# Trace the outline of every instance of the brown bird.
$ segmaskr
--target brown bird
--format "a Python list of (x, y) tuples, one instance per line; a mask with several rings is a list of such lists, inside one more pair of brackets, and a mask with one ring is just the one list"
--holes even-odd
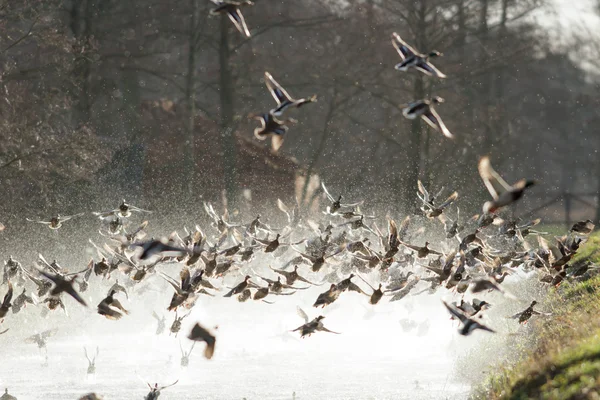
[(418, 258), (424, 258), (428, 256), (430, 254), (438, 255), (442, 255), (443, 254), (439, 252), (428, 248), (429, 242), (425, 242), (425, 245), (422, 247), (417, 246), (408, 244), (408, 243), (401, 242), (404, 246), (416, 252)]
[(322, 320), (326, 317), (322, 316), (319, 316), (310, 321), (307, 315), (301, 308), (297, 307), (297, 313), (305, 320), (305, 324), (293, 330), (292, 332), (300, 331), (301, 337), (310, 336), (317, 331), (330, 332), (328, 333), (340, 334), (340, 333), (332, 331), (324, 327)]
[(293, 285), (296, 281), (300, 281), (311, 285), (315, 285), (318, 286), (318, 284), (313, 283), (304, 278), (298, 274), (297, 269), (298, 271), (298, 265), (294, 266), (294, 270), (290, 272), (278, 269), (271, 268), (273, 271), (285, 277), (287, 285)]
[(193, 302), (197, 297), (194, 292), (191, 282), (190, 272), (188, 267), (183, 267), (180, 273), (181, 283), (180, 285), (172, 278), (165, 274), (161, 272), (160, 275), (174, 288), (175, 292), (172, 297), (170, 304), (167, 311), (173, 311), (186, 302)]
[(322, 306), (323, 308), (328, 305), (331, 304), (338, 299), (340, 294), (341, 294), (342, 290), (340, 290), (336, 284), (331, 284), (330, 289), (325, 292), (320, 294), (312, 307), (317, 307)]
[(225, 293), (224, 297), (230, 297), (237, 294), (241, 293), (249, 286), (249, 282), (250, 276), (246, 275), (243, 281), (237, 285), (226, 294)]
[(529, 304), (531, 305), (521, 312), (518, 313), (510, 317), (513, 319), (518, 319), (519, 324), (526, 324), (530, 318), (534, 315), (550, 315), (552, 314), (539, 312), (534, 310), (534, 306), (538, 303), (534, 300)]
[(196, 323), (189, 334), (188, 339), (195, 341), (206, 342), (207, 345), (205, 349), (204, 354), (205, 358), (210, 359), (213, 357), (215, 349), (216, 341), (216, 337), (198, 323)]
[(116, 292), (112, 290), (105, 299), (104, 299), (98, 304), (97, 309), (98, 314), (105, 316), (108, 319), (118, 320), (124, 315), (129, 313), (120, 303), (117, 299), (113, 299)]
[(372, 290), (373, 291), (370, 297), (369, 302), (370, 304), (375, 305), (380, 301), (383, 296), (382, 286), (381, 282), (379, 285), (377, 289), (376, 289), (363, 278), (359, 275), (358, 275), (360, 279), (368, 285)]

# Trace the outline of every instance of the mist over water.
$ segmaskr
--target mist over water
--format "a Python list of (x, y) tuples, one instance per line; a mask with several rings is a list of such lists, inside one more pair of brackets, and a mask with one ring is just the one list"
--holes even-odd
[[(128, 289), (129, 300), (122, 293), (116, 296), (131, 314), (117, 321), (110, 321), (95, 313), (95, 307), (116, 280), (127, 286), (130, 279), (117, 270), (108, 280), (92, 275), (89, 290), (82, 295), (92, 308), (85, 309), (68, 296), (62, 296), (69, 315), (57, 310), (43, 319), (40, 314), (44, 305), (29, 306), (16, 315), (9, 314), (3, 325), (11, 330), (0, 338), (0, 384), (20, 399), (74, 399), (88, 392), (102, 394), (107, 399), (141, 399), (149, 392), (146, 383), (164, 385), (180, 382), (162, 392), (161, 399), (292, 399), (294, 391), (297, 399), (463, 399), (467, 397), (472, 383), (482, 379), (481, 368), (470, 371), (465, 365), (485, 365), (502, 354), (502, 339), (479, 331), (467, 337), (458, 336), (456, 321), (451, 321), (440, 300), (455, 301), (460, 297), (442, 288), (430, 294), (428, 282), (421, 282), (405, 299), (390, 303), (386, 297), (376, 306), (369, 305), (367, 296), (345, 291), (334, 304), (321, 309), (311, 307), (316, 297), (327, 289), (329, 284), (298, 291), (292, 296), (267, 296), (274, 304), (251, 301), (241, 303), (235, 298), (223, 298), (224, 289), (214, 297), (200, 296), (176, 337), (168, 333), (175, 314), (166, 310), (173, 290), (157, 273)], [(57, 234), (41, 229), (37, 232), (47, 244), (41, 248), (48, 261), (55, 259), (70, 272), (80, 270), (94, 253), (85, 236), (68, 234), (70, 229), (92, 232), (97, 223), (87, 219), (71, 226), (65, 225)], [(234, 287), (248, 271), (274, 280), (277, 275), (268, 267), (279, 268), (294, 255), (291, 250), (278, 259), (259, 250), (248, 267), (227, 274), (222, 282), (225, 287)], [(189, 352), (192, 342), (185, 338), (196, 321), (215, 330), (217, 341), (215, 356), (211, 361), (203, 358), (204, 343), (197, 343), (187, 368), (180, 367), (181, 349)], [(324, 326), (340, 335), (320, 331), (302, 340), (293, 330), (305, 322), (295, 313), (298, 305), (312, 318), (325, 315)], [(23, 339), (37, 332), (58, 327), (57, 335), (48, 339), (48, 366), (42, 366), (44, 357), (35, 344), (25, 344)], [(503, 308), (507, 301), (500, 295), (484, 294), (476, 297), (484, 298), (495, 306), (488, 312), (505, 316)], [(321, 282), (326, 273), (340, 265), (327, 266), (317, 274), (304, 265), (299, 272), (313, 282)], [(95, 376), (91, 379), (86, 374), (87, 366), (83, 346), (92, 354), (99, 347)], [(11, 253), (27, 267), (37, 256), (35, 241), (29, 241), (27, 254)], [(177, 279), (182, 264), (169, 263), (158, 266), (158, 270)], [(157, 337), (152, 311), (167, 317), (165, 332)], [(150, 215), (149, 236), (160, 237), (170, 232), (165, 225), (157, 226)], [(374, 285), (380, 280), (376, 270), (365, 277)], [(507, 277), (507, 289), (522, 276)], [(372, 291), (356, 277), (354, 281), (368, 293)], [(106, 239), (93, 234), (95, 243), (103, 244)], [(437, 239), (435, 248), (445, 249), (444, 242)], [(425, 274), (419, 266), (414, 273)], [(504, 330), (492, 322), (493, 329)], [(211, 279), (216, 286), (221, 280)], [(297, 287), (309, 286), (296, 282)], [(254, 282), (264, 285), (257, 277)]]

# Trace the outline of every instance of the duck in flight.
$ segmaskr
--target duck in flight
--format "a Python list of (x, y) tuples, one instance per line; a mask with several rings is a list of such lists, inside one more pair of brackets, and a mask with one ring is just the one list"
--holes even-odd
[(435, 96), (430, 99), (426, 99), (418, 100), (408, 104), (403, 109), (403, 115), (408, 119), (422, 118), (426, 123), (436, 130), (442, 133), (446, 137), (453, 140), (454, 136), (445, 125), (441, 118), (433, 106), (443, 103), (444, 99), (438, 96)]
[(251, 36), (245, 20), (243, 15), (240, 10), (240, 7), (248, 5), (249, 7), (255, 4), (251, 1), (247, 0), (241, 1), (232, 1), (214, 0), (210, 0), (217, 6), (210, 11), (210, 15), (216, 15), (226, 13), (238, 31), (244, 35), (249, 38)]
[(287, 91), (277, 82), (269, 72), (265, 72), (265, 82), (268, 89), (277, 103), (277, 107), (268, 112), (275, 117), (281, 117), (286, 110), (291, 107), (294, 107), (298, 108), (306, 104), (318, 101), (317, 100), (317, 96), (313, 95), (307, 98), (295, 99), (289, 95)]
[(74, 215), (64, 216), (58, 215), (53, 217), (48, 220), (42, 220), (32, 219), (26, 218), (27, 221), (32, 222), (38, 223), (46, 225), (53, 230), (57, 230), (62, 227), (63, 223), (77, 217), (84, 215), (84, 213), (79, 213)]
[(515, 202), (519, 200), (527, 189), (535, 184), (534, 180), (522, 179), (510, 186), (492, 167), (489, 157), (485, 156), (480, 159), (478, 166), (478, 171), (488, 191), (493, 199), (484, 203), (483, 208), (484, 214), (493, 213), (499, 209)]
[(439, 71), (429, 60), (429, 58), (443, 56), (439, 51), (432, 51), (426, 55), (418, 52), (404, 41), (397, 33), (393, 33), (392, 38), (392, 44), (402, 59), (401, 63), (396, 64), (395, 69), (401, 71), (408, 71), (411, 67), (429, 76), (440, 78), (446, 78), (446, 75)]

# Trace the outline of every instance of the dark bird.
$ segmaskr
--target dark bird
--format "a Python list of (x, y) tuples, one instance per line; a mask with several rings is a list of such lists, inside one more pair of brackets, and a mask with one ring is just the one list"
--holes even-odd
[(294, 270), (290, 272), (278, 269), (271, 268), (272, 270), (278, 274), (283, 275), (286, 280), (287, 285), (293, 285), (296, 281), (300, 281), (311, 285), (315, 285), (319, 286), (316, 284), (311, 282), (298, 274), (298, 265), (296, 265), (295, 267), (294, 265)]
[(151, 391), (146, 395), (145, 400), (157, 400), (161, 393), (161, 391), (178, 383), (178, 380), (173, 383), (159, 388), (157, 383), (156, 382), (153, 388), (148, 382), (147, 384)]
[(382, 289), (382, 285), (381, 282), (376, 290), (369, 282), (368, 282), (362, 277), (358, 275), (361, 280), (365, 283), (372, 289), (372, 293), (370, 297), (369, 302), (370, 304), (375, 305), (380, 301), (384, 294), (383, 293)]
[(429, 242), (425, 242), (425, 245), (422, 247), (402, 242), (400, 243), (404, 245), (404, 246), (411, 250), (412, 250), (417, 253), (417, 257), (420, 258), (424, 258), (431, 254), (438, 255), (443, 255), (440, 252), (433, 250), (428, 247), (429, 246)]
[(97, 309), (98, 314), (102, 315), (109, 319), (117, 320), (123, 317), (124, 315), (129, 313), (114, 296), (116, 292), (114, 290), (109, 293), (107, 297), (105, 298), (98, 304)]
[(495, 331), (488, 327), (480, 323), (474, 319), (469, 317), (459, 309), (446, 303), (447, 302), (442, 301), (445, 306), (450, 313), (452, 315), (459, 320), (463, 325), (461, 329), (459, 329), (459, 334), (466, 336), (473, 332), (474, 330), (479, 329), (494, 333)]
[(213, 357), (215, 349), (216, 341), (216, 337), (198, 323), (196, 323), (189, 334), (188, 339), (193, 341), (206, 342), (206, 347), (204, 353), (205, 358), (210, 359)]
[(7, 314), (10, 309), (12, 305), (11, 302), (13, 294), (13, 286), (11, 282), (8, 282), (8, 290), (4, 297), (2, 302), (0, 305), (0, 322), (2, 321)]
[(307, 315), (301, 308), (297, 307), (297, 311), (300, 316), (304, 319), (305, 323), (299, 327), (293, 330), (292, 332), (300, 331), (301, 337), (310, 336), (317, 331), (330, 332), (328, 333), (340, 334), (340, 333), (332, 331), (323, 326), (322, 320), (326, 317), (322, 316), (319, 316), (310, 321)]
[(332, 303), (337, 300), (342, 292), (335, 283), (330, 286), (330, 289), (325, 292), (320, 294), (317, 298), (313, 306), (316, 307), (320, 306), (324, 308), (326, 306)]
[(577, 233), (583, 235), (588, 235), (593, 231), (595, 227), (594, 223), (591, 220), (587, 219), (589, 220), (576, 222), (571, 228), (570, 231), (571, 232)]
[(271, 146), (273, 151), (276, 152), (280, 149), (284, 141), (284, 137), (290, 127), (285, 124), (287, 123), (296, 123), (294, 119), (289, 118), (286, 120), (280, 120), (270, 113), (263, 113), (263, 114), (252, 116), (261, 123), (261, 126), (254, 129), (254, 136), (260, 140), (264, 140), (270, 136), (271, 138)]
[(8, 389), (6, 388), (5, 387), (5, 392), (1, 397), (0, 395), (0, 400), (17, 400), (17, 398), (13, 396), (8, 393)]
[(181, 284), (179, 284), (172, 278), (165, 274), (161, 272), (160, 275), (172, 286), (175, 291), (168, 307), (168, 311), (173, 311), (186, 302), (193, 302), (197, 297), (192, 286), (190, 272), (188, 267), (183, 267), (180, 273)]
[(408, 104), (403, 110), (404, 117), (412, 120), (420, 117), (429, 125), (440, 132), (446, 137), (451, 139), (455, 137), (447, 128), (433, 106), (443, 103), (444, 99), (438, 96), (434, 97), (429, 99), (418, 100)]
[(50, 296), (58, 296), (64, 292), (68, 294), (72, 297), (82, 305), (87, 307), (87, 304), (75, 290), (73, 287), (74, 280), (76, 279), (76, 274), (69, 279), (66, 278), (59, 274), (51, 274), (46, 272), (42, 270), (38, 270), (41, 275), (42, 275), (54, 283), (54, 288), (50, 292)]
[(237, 294), (242, 293), (249, 285), (249, 279), (252, 278), (248, 275), (247, 274), (242, 282), (241, 282), (232, 289), (226, 294), (225, 293), (224, 297), (230, 297)]
[(291, 97), (283, 87), (277, 83), (269, 72), (265, 72), (265, 82), (268, 89), (277, 103), (277, 107), (269, 112), (275, 117), (281, 117), (286, 109), (290, 107), (296, 107), (298, 108), (308, 103), (316, 102), (316, 94), (308, 98), (295, 99)]
[(481, 177), (493, 200), (485, 202), (483, 206), (483, 210), (484, 214), (493, 213), (499, 209), (515, 202), (521, 198), (525, 190), (536, 183), (531, 180), (522, 179), (511, 186), (507, 184), (501, 176), (492, 168), (489, 157), (485, 156), (480, 159), (478, 166), (478, 170)]
[(426, 55), (420, 53), (410, 46), (404, 41), (401, 38), (397, 33), (393, 33), (392, 38), (392, 43), (400, 56), (402, 60), (402, 62), (396, 65), (394, 69), (401, 71), (407, 71), (412, 67), (426, 75), (444, 79), (446, 76), (437, 69), (429, 60), (430, 57), (437, 57), (443, 55), (437, 51), (432, 51)]
[(151, 240), (146, 242), (140, 243), (134, 243), (130, 245), (134, 247), (139, 247), (143, 249), (138, 258), (141, 260), (146, 260), (154, 256), (160, 255), (161, 256), (181, 256), (190, 252), (187, 249), (170, 245), (158, 240)]
[(538, 303), (534, 299), (529, 306), (524, 310), (510, 317), (513, 319), (518, 319), (519, 324), (526, 324), (530, 318), (534, 315), (549, 315), (551, 314), (544, 313), (534, 310), (534, 306)]

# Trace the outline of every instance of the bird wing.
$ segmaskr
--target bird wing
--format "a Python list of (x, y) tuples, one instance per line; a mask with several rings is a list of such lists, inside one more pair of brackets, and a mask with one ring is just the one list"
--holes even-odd
[(451, 139), (455, 136), (450, 132), (441, 119), (433, 107), (430, 107), (429, 110), (422, 115), (423, 120), (429, 124), (433, 128), (442, 132), (444, 136)]
[(394, 47), (397, 51), (403, 61), (408, 57), (416, 54), (417, 52), (409, 45), (404, 41), (401, 38), (395, 31), (392, 35), (392, 43)]
[(308, 323), (309, 321), (308, 315), (299, 307), (298, 306), (296, 310), (298, 315), (305, 320), (305, 323)]
[(279, 106), (286, 101), (292, 101), (293, 99), (286, 91), (282, 86), (277, 83), (269, 72), (265, 72), (264, 77), (265, 75), (265, 82), (268, 89)]
[(455, 307), (452, 306), (448, 304), (444, 301), (442, 301), (442, 302), (450, 313), (457, 318), (463, 323), (464, 323), (469, 319), (465, 314)]
[(78, 213), (76, 214), (75, 214), (67, 216), (58, 216), (59, 221), (63, 222), (66, 221), (67, 221), (73, 218), (79, 217), (85, 214), (83, 213)]
[(480, 159), (478, 166), (478, 171), (483, 181), (491, 196), (496, 200), (503, 193), (512, 189), (506, 182), (492, 167), (488, 156), (485, 156)]
[[(132, 211), (148, 213), (152, 213), (152, 211), (147, 210), (131, 205), (129, 205), (129, 209)], [(145, 224), (147, 225), (149, 223), (146, 221), (144, 221), (141, 226), (145, 227), (144, 223)]]
[(374, 287), (359, 274), (356, 275), (365, 283), (374, 291), (375, 291)]
[(230, 19), (233, 23), (240, 33), (244, 34), (246, 37), (250, 37), (250, 33), (242, 13), (241, 12), (238, 8), (234, 8), (234, 9), (228, 11), (227, 13)]
[(38, 220), (34, 220), (29, 218), (26, 218), (27, 221), (37, 223), (48, 225), (52, 223), (49, 221)]
[(422, 201), (425, 203), (429, 203), (430, 199), (429, 193), (428, 192), (420, 180), (418, 180), (418, 190), (423, 196)]
[(317, 327), (316, 330), (325, 332), (337, 334), (341, 334), (342, 333), (332, 331), (323, 326), (319, 326), (321, 327)]
[(177, 293), (179, 295), (184, 295), (184, 293), (179, 284), (179, 283), (169, 276), (163, 273), (164, 272), (159, 272), (160, 276), (168, 282), (174, 289)]
[(283, 126), (281, 127), (273, 129), (275, 134), (271, 136), (271, 146), (273, 151), (276, 152), (280, 149), (284, 141), (284, 139), (283, 134), (287, 131), (287, 127)]
[(327, 197), (331, 202), (335, 202), (335, 200), (328, 190), (323, 182), (321, 182), (321, 186)]
[(438, 206), (438, 209), (443, 209), (445, 208), (454, 202), (458, 197), (458, 193), (456, 191), (450, 195), (445, 201), (445, 202)]
[(13, 295), (13, 286), (11, 282), (8, 282), (8, 290), (5, 296), (4, 297), (2, 304), (5, 306), (7, 306), (9, 305)]
[(434, 76), (440, 78), (446, 78), (446, 75), (444, 74), (435, 67), (432, 63), (428, 62), (422, 62), (417, 65), (414, 67), (418, 70), (429, 76)]
[(159, 392), (169, 387), (173, 386), (178, 383), (179, 379), (177, 380), (173, 383), (169, 385), (164, 386), (159, 388)]
[(288, 222), (291, 223), (292, 221), (292, 219), (289, 208), (284, 204), (282, 200), (278, 199), (277, 200), (277, 205), (279, 209), (287, 215)]

